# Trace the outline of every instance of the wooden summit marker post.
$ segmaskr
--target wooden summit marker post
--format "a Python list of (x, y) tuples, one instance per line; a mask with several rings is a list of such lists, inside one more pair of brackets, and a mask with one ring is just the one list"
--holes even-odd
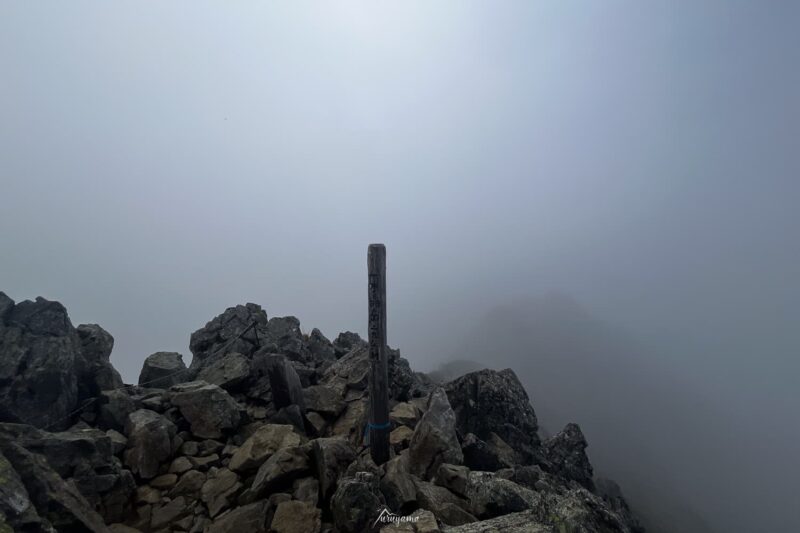
[(384, 244), (370, 244), (368, 248), (368, 325), (370, 368), (370, 404), (368, 434), (371, 457), (378, 466), (389, 460), (389, 436), (390, 430), (388, 396), (388, 376), (386, 326), (386, 250)]

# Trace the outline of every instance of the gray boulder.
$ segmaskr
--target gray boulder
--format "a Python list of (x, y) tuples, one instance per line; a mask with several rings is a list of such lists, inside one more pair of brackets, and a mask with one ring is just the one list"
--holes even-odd
[(319, 533), (321, 529), (321, 511), (313, 505), (303, 501), (292, 500), (279, 503), (276, 508), (269, 528), (276, 533)]
[(383, 501), (379, 492), (367, 474), (363, 479), (347, 478), (340, 481), (331, 501), (331, 510), (336, 530), (345, 533), (364, 533), (377, 530), (373, 525), (383, 505)]
[(335, 388), (324, 385), (313, 385), (302, 390), (306, 409), (320, 413), (325, 416), (335, 418), (339, 416), (345, 408), (346, 404), (341, 395)]
[(256, 475), (251, 488), (252, 494), (263, 496), (283, 486), (290, 486), (293, 481), (309, 473), (310, 465), (306, 451), (303, 447), (297, 446), (279, 450), (263, 463)]
[(286, 357), (278, 354), (271, 354), (266, 357), (266, 365), (272, 393), (272, 398), (276, 409), (287, 407), (294, 404), (300, 407), (302, 412), (305, 410), (305, 406), (302, 386), (296, 370)]
[(458, 430), (462, 436), (471, 432), (484, 441), (488, 440), (491, 433), (495, 433), (516, 452), (522, 454), (522, 460), (529, 461), (535, 457), (539, 443), (537, 418), (524, 388), (513, 371), (509, 369), (498, 371), (486, 369), (467, 374), (446, 384), (447, 396), (454, 407)]
[(242, 354), (232, 352), (215, 359), (206, 366), (202, 367), (197, 375), (197, 379), (219, 386), (229, 391), (237, 391), (241, 389), (250, 375), (250, 360)]
[(495, 433), (490, 432), (485, 442), (472, 433), (468, 433), (463, 439), (462, 446), (464, 462), (470, 469), (482, 471), (495, 471), (505, 468), (509, 468), (524, 461), (523, 456), (515, 451)]
[(189, 376), (182, 355), (176, 352), (156, 352), (146, 358), (139, 376), (138, 382), (140, 386), (147, 386), (155, 388), (168, 388), (174, 385), (188, 380)]
[(316, 476), (319, 481), (321, 499), (323, 503), (327, 503), (335, 491), (337, 482), (347, 468), (355, 460), (356, 451), (347, 440), (340, 438), (320, 438), (311, 441), (313, 458), (316, 469)]
[(339, 334), (333, 342), (334, 354), (337, 360), (358, 347), (362, 347), (367, 345), (367, 342), (356, 333), (348, 331)]
[(240, 406), (225, 390), (217, 386), (201, 381), (194, 381), (173, 386), (170, 397), (171, 403), (179, 409), (181, 414), (190, 424), (192, 433), (197, 437), (209, 439), (221, 438), (224, 434), (238, 428), (241, 421)]
[(590, 490), (594, 490), (593, 469), (585, 451), (588, 445), (586, 440), (579, 426), (574, 423), (569, 423), (562, 431), (544, 441), (542, 445), (544, 456), (552, 471), (560, 477), (575, 481)]
[(129, 509), (128, 502), (135, 488), (130, 472), (121, 468), (114, 454), (114, 445), (110, 437), (103, 432), (95, 429), (76, 430), (54, 433), (39, 430), (28, 425), (0, 424), (0, 440), (7, 442), (15, 442), (30, 452), (40, 455), (45, 458), (52, 469), (61, 477), (75, 486), (94, 508), (110, 519), (121, 519)]
[(83, 355), (81, 341), (71, 323), (66, 310), (60, 303), (46, 300), (40, 297), (34, 302), (24, 301), (16, 305), (3, 295), (4, 318), (3, 327), (0, 331), (0, 351), (3, 355), (3, 363), (0, 367), (0, 421), (27, 423), (42, 428), (64, 429), (72, 423), (68, 415), (79, 405), (79, 371)]
[(304, 437), (297, 433), (291, 425), (267, 424), (260, 427), (234, 452), (230, 460), (229, 466), (233, 471), (244, 472), (257, 469), (272, 455), (281, 449), (300, 445), (305, 441)]
[(95, 396), (101, 391), (117, 389), (123, 386), (122, 378), (110, 362), (110, 356), (114, 343), (114, 339), (109, 333), (97, 324), (86, 324), (78, 326), (76, 330), (81, 343), (82, 353), (78, 370), (80, 376), (79, 381), (79, 395), (86, 398)]
[(456, 419), (445, 392), (442, 388), (436, 388), (431, 393), (426, 412), (417, 424), (409, 445), (409, 463), (412, 473), (422, 478), (428, 479), (435, 474), (441, 463), (459, 464), (463, 463), (463, 456), (456, 432)]
[(99, 406), (98, 411), (100, 424), (105, 427), (121, 431), (124, 430), (125, 425), (130, 414), (136, 410), (136, 403), (131, 397), (125, 389), (115, 389), (114, 390), (102, 391), (99, 396), (98, 401)]
[(380, 482), (380, 491), (384, 495), (388, 508), (396, 513), (406, 514), (417, 506), (417, 489), (414, 481), (414, 477), (410, 474), (408, 464), (408, 455), (404, 454), (392, 458), (385, 465), (385, 473)]
[[(43, 456), (30, 452), (16, 442), (4, 440), (0, 444), (2, 452), (17, 473), (19, 479), (23, 482), (30, 499), (42, 520), (39, 531), (84, 531), (94, 533), (107, 533), (108, 529), (102, 518), (72, 484), (66, 482), (51, 467)], [(28, 504), (17, 501), (16, 506)], [(17, 495), (23, 495), (19, 491), (17, 485)]]
[(37, 529), (42, 530), (46, 529), (45, 522), (39, 515), (22, 480), (6, 457), (0, 452), (0, 494), (0, 531), (21, 531)]
[(334, 360), (336, 359), (335, 349), (333, 345), (322, 333), (319, 329), (315, 328), (311, 332), (308, 339), (308, 348), (312, 355), (317, 361)]
[(268, 509), (268, 501), (260, 501), (255, 503), (242, 506), (225, 513), (221, 515), (212, 522), (208, 528), (208, 533), (262, 533), (267, 531), (267, 526), (266, 521)]
[(533, 508), (539, 504), (540, 496), (535, 492), (506, 479), (500, 477), (488, 472), (471, 472), (469, 476), (469, 482), (467, 494), (472, 514), (479, 518), (484, 519)]
[(125, 430), (128, 441), (128, 448), (124, 454), (125, 464), (136, 474), (143, 479), (150, 479), (158, 475), (160, 464), (170, 459), (174, 451), (174, 441), (177, 429), (173, 423), (163, 416), (147, 409), (139, 409), (129, 415)]
[(190, 340), (190, 349), (193, 355), (191, 366), (192, 370), (197, 372), (213, 358), (235, 352), (249, 356), (259, 349), (263, 343), (267, 341), (267, 334), (265, 329), (268, 322), (267, 314), (258, 304), (249, 303), (229, 308), (192, 334)]

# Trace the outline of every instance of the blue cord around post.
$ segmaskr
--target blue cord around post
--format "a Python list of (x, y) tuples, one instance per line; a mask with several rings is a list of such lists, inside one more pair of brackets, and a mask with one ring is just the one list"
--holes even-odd
[(370, 429), (386, 429), (390, 428), (391, 424), (390, 422), (387, 422), (383, 424), (377, 424), (367, 423), (365, 426), (364, 437), (365, 445), (369, 445), (369, 435)]

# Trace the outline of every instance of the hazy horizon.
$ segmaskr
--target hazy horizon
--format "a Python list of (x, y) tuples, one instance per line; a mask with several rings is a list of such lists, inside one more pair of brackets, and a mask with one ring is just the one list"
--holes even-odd
[[(800, 402), (799, 314), (800, 140), (800, 4), (715, 1), (646, 5), (636, 2), (568, 2), (333, 4), (96, 3), (81, 1), (66, 3), (5, 2), (0, 12), (0, 288), (17, 302), (41, 296), (64, 303), (74, 323), (99, 323), (116, 338), (111, 360), (127, 382), (135, 382), (145, 356), (157, 351), (179, 351), (189, 362), (188, 335), (229, 306), (255, 301), (271, 316), (296, 315), (305, 331), (317, 326), (332, 340), (341, 330), (366, 331), (366, 245), (378, 241), (387, 245), (389, 340), (419, 370), (429, 370), (458, 355), (458, 347), (493, 309), (557, 291), (575, 300), (592, 317), (645, 349), (630, 350), (643, 376), (656, 378), (667, 399), (688, 391), (713, 418), (698, 433), (681, 406), (668, 420), (697, 456), (677, 451), (663, 469), (704, 474), (687, 494), (714, 531), (752, 531), (754, 526), (800, 527), (791, 505)], [(740, 487), (721, 481), (710, 464), (740, 468)], [(744, 504), (726, 496), (735, 488), (748, 496)], [(597, 448), (623, 446), (599, 436)], [(547, 399), (530, 389), (535, 408)], [(526, 361), (522, 348), (508, 361)], [(519, 376), (531, 389), (536, 376)]]

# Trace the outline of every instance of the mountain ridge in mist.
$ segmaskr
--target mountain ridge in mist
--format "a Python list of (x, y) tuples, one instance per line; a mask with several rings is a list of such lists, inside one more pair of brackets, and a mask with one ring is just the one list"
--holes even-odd
[[(703, 454), (703, 447), (692, 444), (686, 436), (693, 434), (695, 439), (706, 439), (723, 417), (715, 406), (702, 405), (701, 396), (675, 377), (665, 363), (654, 358), (646, 346), (624, 330), (597, 319), (575, 299), (564, 293), (550, 292), (539, 297), (525, 298), (492, 308), (454, 349), (452, 361), (432, 374), (450, 379), (463, 368), (468, 371), (476, 366), (515, 368), (537, 407), (542, 427), (549, 432), (557, 431), (568, 422), (577, 422), (583, 428), (589, 443), (588, 452), (600, 472), (613, 473), (649, 531), (679, 531), (703, 533), (726, 530), (723, 524), (712, 525), (712, 513), (699, 493), (708, 498), (725, 499), (726, 483), (717, 477), (724, 460)], [(693, 477), (708, 479), (708, 486), (701, 490), (689, 486)]]

